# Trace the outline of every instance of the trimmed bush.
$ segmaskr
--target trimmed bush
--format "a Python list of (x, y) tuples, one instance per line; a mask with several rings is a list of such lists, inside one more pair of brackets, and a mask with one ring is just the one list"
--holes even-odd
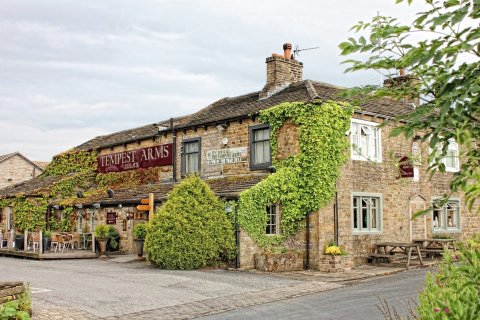
[(235, 246), (234, 233), (233, 228), (226, 215), (224, 203), (210, 190), (209, 186), (196, 175), (192, 175), (184, 180), (172, 190), (167, 201), (159, 209), (149, 225), (145, 241), (145, 248), (148, 260), (158, 267), (169, 269), (194, 269), (217, 264), (221, 257), (228, 258), (233, 257)]
[(134, 236), (136, 240), (144, 240), (146, 236), (147, 232), (147, 226), (149, 226), (145, 223), (140, 223), (135, 225), (133, 230)]

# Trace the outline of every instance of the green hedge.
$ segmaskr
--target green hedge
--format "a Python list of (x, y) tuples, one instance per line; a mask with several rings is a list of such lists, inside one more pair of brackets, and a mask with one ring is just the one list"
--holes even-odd
[(168, 269), (194, 269), (216, 264), (221, 257), (230, 258), (234, 255), (235, 245), (233, 228), (225, 212), (225, 204), (210, 190), (209, 186), (197, 176), (193, 175), (185, 179), (172, 190), (167, 201), (159, 209), (149, 225), (145, 242), (145, 250), (147, 254), (147, 259), (157, 266)]

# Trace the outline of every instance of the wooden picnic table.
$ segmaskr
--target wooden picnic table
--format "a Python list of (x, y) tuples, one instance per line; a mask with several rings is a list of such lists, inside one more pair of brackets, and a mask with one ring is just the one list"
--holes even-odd
[(374, 258), (387, 258), (388, 261), (396, 255), (407, 255), (407, 263), (406, 267), (409, 269), (412, 253), (418, 255), (419, 259), (421, 265), (423, 265), (422, 255), (420, 249), (420, 244), (416, 243), (389, 242), (384, 242), (380, 243), (375, 243), (375, 253), (370, 257)]
[(416, 243), (420, 245), (421, 251), (427, 254), (436, 254), (434, 253), (442, 254), (445, 249), (451, 249), (456, 252), (457, 250), (455, 244), (455, 240), (453, 239), (440, 239), (427, 238), (423, 239), (412, 239), (413, 243)]

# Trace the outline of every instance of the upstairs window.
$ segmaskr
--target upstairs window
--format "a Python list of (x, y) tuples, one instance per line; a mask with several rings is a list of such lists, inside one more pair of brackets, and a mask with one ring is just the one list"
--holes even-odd
[(458, 144), (454, 141), (449, 141), (449, 143), (447, 151), (445, 156), (442, 160), (445, 166), (445, 170), (448, 172), (458, 172), (459, 170), (459, 153)]
[(256, 126), (249, 127), (250, 147), (250, 169), (262, 169), (266, 168), (271, 165), (271, 159), (270, 136), (270, 129), (268, 125), (260, 125)]
[(351, 158), (354, 160), (359, 160), (380, 162), (382, 161), (381, 154), (381, 140), (380, 129), (376, 127), (378, 124), (361, 120), (352, 119), (350, 131), (351, 151)]
[(269, 235), (276, 235), (280, 234), (280, 206), (277, 204), (270, 204), (272, 205), (266, 207), (267, 219), (266, 234)]
[(190, 139), (182, 141), (182, 168), (181, 166), (182, 177), (193, 173), (200, 172), (200, 159), (201, 141), (199, 137), (194, 139)]
[(456, 231), (460, 230), (460, 202), (457, 200), (449, 200), (444, 206), (440, 207), (434, 204), (433, 209), (433, 232), (439, 232)]

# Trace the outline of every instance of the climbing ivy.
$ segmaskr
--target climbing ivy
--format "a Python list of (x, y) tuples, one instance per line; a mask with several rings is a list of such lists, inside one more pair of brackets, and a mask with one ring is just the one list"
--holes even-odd
[(79, 151), (69, 150), (54, 157), (52, 162), (45, 168), (43, 175), (47, 176), (56, 175), (62, 175), (75, 172), (92, 172), (96, 171), (97, 167), (97, 153), (89, 151)]
[[(270, 124), (271, 136), (272, 161), (277, 171), (253, 187), (241, 193), (238, 206), (239, 222), (242, 227), (261, 247), (268, 248), (280, 244), (297, 231), (306, 214), (317, 210), (328, 203), (334, 194), (336, 181), (340, 173), (340, 169), (348, 157), (349, 143), (345, 135), (349, 128), (353, 108), (346, 103), (329, 101), (324, 102), (318, 100), (310, 103), (297, 102), (289, 103), (284, 103), (260, 112), (259, 121)], [(288, 120), (299, 128), (299, 151), (297, 155), (290, 156), (282, 160), (276, 160), (278, 153), (278, 132)], [(281, 235), (266, 235), (266, 226), (267, 222), (266, 207), (273, 203), (281, 204)]]

